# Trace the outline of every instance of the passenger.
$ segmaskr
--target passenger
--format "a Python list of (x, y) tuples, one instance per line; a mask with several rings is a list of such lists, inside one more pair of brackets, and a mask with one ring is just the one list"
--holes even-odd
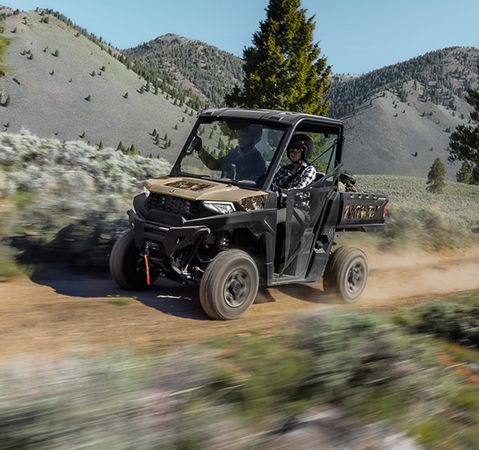
[[(286, 205), (286, 194), (281, 190), (290, 189), (301, 189), (306, 187), (314, 181), (316, 176), (316, 168), (307, 161), (311, 157), (314, 146), (312, 139), (308, 136), (304, 134), (295, 134), (292, 138), (286, 152), (291, 163), (280, 168), (273, 178), (272, 186), (272, 190), (278, 193), (278, 207), (283, 209)], [(306, 200), (303, 199), (303, 206), (306, 206)]]
[(220, 158), (216, 159), (205, 150), (200, 143), (197, 147), (198, 153), (201, 160), (210, 170), (220, 170), (234, 173), (229, 177), (239, 180), (247, 180), (256, 181), (265, 174), (266, 168), (266, 163), (258, 149), (254, 146), (261, 140), (262, 134), (262, 126), (257, 124), (252, 124), (240, 129), (238, 146), (229, 150), (227, 154)]

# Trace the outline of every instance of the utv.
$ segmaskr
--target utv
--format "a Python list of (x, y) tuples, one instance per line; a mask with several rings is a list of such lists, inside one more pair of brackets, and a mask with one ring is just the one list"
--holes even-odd
[[(344, 302), (354, 302), (364, 290), (368, 276), (367, 258), (361, 250), (342, 246), (332, 252), (337, 231), (374, 231), (383, 228), (388, 200), (385, 195), (356, 191), (341, 169), (344, 127), (341, 121), (306, 114), (265, 110), (218, 109), (202, 111), (169, 175), (145, 181), (145, 192), (134, 198), (133, 209), (128, 211), (130, 229), (115, 243), (110, 256), (110, 274), (121, 288), (136, 290), (150, 287), (159, 276), (183, 283), (198, 283), (201, 307), (210, 318), (226, 320), (238, 318), (254, 301), (260, 285), (267, 287), (293, 283), (314, 282), (323, 277), (324, 291), (337, 294)], [(281, 165), (289, 163), (286, 150), (292, 136), (298, 133), (305, 134), (313, 140), (314, 148), (310, 161), (317, 169), (316, 179), (308, 187), (280, 192), (272, 186), (273, 177)], [(249, 141), (252, 151), (236, 159), (227, 157), (230, 152), (239, 152), (246, 131), (256, 129)], [(256, 160), (249, 158), (254, 153)]]

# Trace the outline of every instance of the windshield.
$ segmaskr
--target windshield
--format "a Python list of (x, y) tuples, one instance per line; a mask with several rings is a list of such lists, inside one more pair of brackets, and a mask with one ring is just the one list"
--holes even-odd
[(218, 181), (223, 181), (251, 187), (260, 186), (263, 181), (268, 168), (285, 132), (285, 129), (268, 124), (267, 125), (245, 120), (219, 120), (200, 123), (196, 131), (196, 135), (188, 147), (180, 156), (174, 168), (176, 174), (208, 178)]

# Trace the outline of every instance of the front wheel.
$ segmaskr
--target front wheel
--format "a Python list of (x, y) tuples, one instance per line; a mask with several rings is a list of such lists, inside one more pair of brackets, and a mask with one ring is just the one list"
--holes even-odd
[(215, 257), (207, 267), (202, 277), (200, 284), (200, 302), (203, 309), (208, 316), (213, 319), (228, 320), (239, 318), (254, 301), (258, 292), (259, 280), (259, 273), (255, 262), (246, 252), (239, 250), (234, 249), (221, 252)]
[[(133, 232), (130, 230), (121, 235), (114, 245), (111, 252), (109, 261), (110, 273), (113, 279), (121, 288), (129, 290), (141, 290), (149, 288), (146, 277), (145, 263), (140, 253), (135, 246)], [(154, 271), (150, 270), (150, 279), (152, 285), (157, 275)]]
[(326, 293), (339, 295), (342, 300), (346, 303), (351, 303), (355, 302), (365, 289), (368, 278), (368, 263), (366, 255), (360, 249), (349, 247), (339, 247), (331, 256), (324, 273), (323, 282)]

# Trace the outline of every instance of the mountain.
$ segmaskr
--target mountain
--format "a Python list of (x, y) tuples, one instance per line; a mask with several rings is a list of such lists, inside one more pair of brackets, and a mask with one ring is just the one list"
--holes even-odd
[[(57, 13), (47, 10), (24, 13), (1, 7), (0, 12), (0, 124), (5, 131), (18, 132), (25, 128), (42, 137), (56, 137), (61, 140), (82, 139), (87, 142), (116, 147), (120, 141), (125, 148), (134, 145), (142, 154), (161, 155), (172, 161), (192, 125), (195, 112), (202, 108), (199, 95), (211, 104), (221, 105), (225, 94), (242, 79), (241, 59), (202, 42), (172, 34), (168, 34), (124, 52), (119, 51)], [(358, 174), (388, 174), (425, 176), (435, 157), (446, 160), (450, 133), (460, 124), (468, 121), (470, 109), (465, 100), (466, 89), (478, 87), (479, 49), (453, 47), (436, 51), (359, 76), (334, 75), (328, 97), (331, 103), (331, 116), (343, 118), (346, 124), (346, 137), (344, 159), (346, 169)], [(453, 179), (458, 166), (446, 164), (448, 177)]]
[[(196, 112), (189, 106), (190, 102), (184, 91), (160, 78), (156, 78), (151, 72), (131, 62), (116, 50), (106, 45), (99, 39), (74, 25), (64, 17), (50, 11), (21, 12), (17, 14), (7, 10), (0, 27), (0, 66), (4, 67), (5, 76), (0, 76), (0, 110), (0, 129), (14, 133), (26, 129), (41, 137), (55, 137), (61, 140), (74, 140), (81, 139), (92, 144), (116, 147), (121, 142), (124, 147), (133, 146), (143, 154), (164, 157), (172, 161), (191, 127)], [(154, 128), (158, 137), (152, 135)]]
[[(425, 177), (434, 159), (438, 157), (446, 161), (450, 133), (460, 124), (468, 121), (470, 108), (465, 99), (467, 89), (478, 87), (478, 75), (479, 49), (454, 47), (436, 51), (356, 77), (334, 77), (328, 96), (331, 103), (331, 116), (343, 118), (346, 125), (346, 137), (344, 157), (346, 168), (355, 173), (376, 173), (421, 176)], [(457, 165), (446, 164), (447, 176), (452, 179), (458, 169)]]
[(162, 73), (170, 76), (184, 87), (190, 88), (199, 93), (212, 104), (216, 106), (224, 106), (224, 95), (230, 92), (236, 84), (240, 84), (243, 77), (242, 60), (236, 56), (200, 41), (190, 39), (174, 34), (166, 34), (139, 46), (124, 51), (124, 53), (132, 59), (136, 59)]

